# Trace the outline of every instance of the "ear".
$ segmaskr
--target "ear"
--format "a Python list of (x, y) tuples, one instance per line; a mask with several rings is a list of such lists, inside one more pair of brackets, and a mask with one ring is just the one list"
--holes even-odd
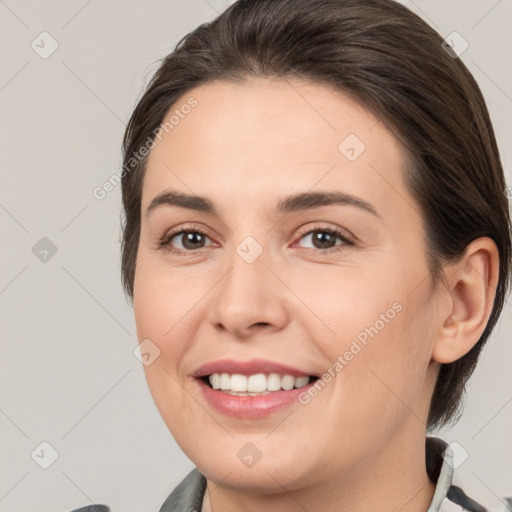
[(451, 363), (465, 355), (478, 341), (486, 326), (493, 307), (499, 275), (499, 254), (495, 242), (487, 237), (481, 237), (471, 242), (467, 247), (461, 260), (445, 267), (446, 288), (442, 293), (448, 295), (447, 307), (443, 309), (440, 319), (440, 331), (432, 352), (432, 360), (441, 363)]

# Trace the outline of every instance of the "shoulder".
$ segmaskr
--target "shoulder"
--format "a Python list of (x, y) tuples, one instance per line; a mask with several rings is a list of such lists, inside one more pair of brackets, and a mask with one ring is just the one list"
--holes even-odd
[[(194, 467), (174, 489), (169, 495), (160, 508), (159, 512), (170, 512), (196, 510), (201, 510), (204, 494), (206, 487), (206, 478), (200, 473), (198, 469)], [(70, 512), (113, 512), (109, 506), (102, 504), (94, 504), (71, 510)]]
[[(449, 493), (442, 503), (439, 509), (439, 512), (512, 512), (512, 497), (508, 497), (502, 498), (503, 504), (500, 508), (485, 507), (479, 503), (476, 502), (463, 493), (460, 498), (455, 497), (455, 495)], [(453, 485), (452, 489), (456, 487)]]
[(166, 512), (196, 510), (201, 510), (204, 494), (206, 487), (206, 478), (201, 474), (197, 468), (193, 468), (172, 492), (167, 498), (158, 512)]
[(109, 506), (102, 504), (94, 504), (90, 505), (71, 510), (70, 512), (111, 512), (111, 510)]
[(471, 490), (466, 493), (461, 486), (455, 483), (454, 478), (455, 468), (458, 466), (456, 462), (457, 456), (455, 452), (458, 445), (457, 443), (448, 444), (443, 440), (433, 436), (429, 436), (426, 441), (426, 460), (427, 472), (430, 479), (436, 486), (434, 496), (428, 512), (508, 512), (512, 511), (512, 497), (500, 498), (503, 504), (503, 508), (498, 509), (485, 506), (471, 497)]

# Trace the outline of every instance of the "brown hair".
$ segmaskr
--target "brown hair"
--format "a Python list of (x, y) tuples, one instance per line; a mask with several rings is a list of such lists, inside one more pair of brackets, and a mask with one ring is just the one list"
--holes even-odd
[(506, 300), (510, 277), (511, 231), (505, 181), (493, 129), (481, 91), (465, 65), (442, 47), (443, 38), (410, 10), (392, 0), (239, 0), (211, 22), (202, 24), (179, 41), (174, 50), (162, 62), (132, 114), (123, 140), (124, 170), (122, 177), (123, 223), (122, 258), (122, 280), (125, 291), (132, 300), (136, 260), (140, 231), (142, 186), (147, 158), (132, 158), (142, 146), (153, 139), (171, 106), (191, 88), (220, 79), (241, 83), (249, 77), (294, 77), (332, 86), (352, 96), (383, 121), (402, 144), (409, 163), (404, 171), (405, 180), (423, 215), (427, 236), (427, 255), (434, 284), (442, 277), (442, 264), (459, 259), (470, 241), (482, 236), (493, 238), (500, 252), (499, 278), (494, 305), (489, 321), (478, 343), (458, 361), (441, 366), (430, 406), (427, 427), (432, 428), (458, 420), (466, 382), (475, 368), (480, 351), (492, 332)]

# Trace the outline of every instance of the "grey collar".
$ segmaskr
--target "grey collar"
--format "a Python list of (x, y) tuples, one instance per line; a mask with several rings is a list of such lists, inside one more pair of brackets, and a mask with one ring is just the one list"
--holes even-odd
[[(436, 486), (433, 498), (427, 512), (440, 512), (442, 502), (447, 496), (452, 486), (452, 480), (454, 472), (453, 455), (453, 451), (450, 446), (439, 438), (429, 437), (427, 444), (427, 452), (431, 456), (427, 458), (427, 464), (430, 474), (435, 473), (434, 466), (441, 466), (436, 482)], [(159, 512), (200, 512), (206, 488), (206, 478), (201, 474), (197, 468), (194, 468), (171, 493), (160, 508)], [(437, 453), (430, 449), (435, 444), (437, 448)], [(459, 504), (458, 499), (458, 504), (467, 506), (468, 501)], [(478, 508), (467, 508), (478, 512)], [(442, 454), (438, 451), (442, 449)], [(470, 498), (465, 497), (471, 502)], [(461, 491), (464, 496), (466, 495)]]

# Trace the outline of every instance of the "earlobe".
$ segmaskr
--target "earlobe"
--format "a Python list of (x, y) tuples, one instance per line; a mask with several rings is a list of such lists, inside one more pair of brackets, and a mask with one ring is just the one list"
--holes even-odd
[(432, 355), (433, 360), (440, 363), (451, 363), (465, 355), (478, 341), (486, 326), (493, 307), (499, 275), (499, 254), (495, 242), (487, 237), (482, 237), (475, 240), (468, 245), (462, 258), (457, 262), (446, 269), (446, 285), (451, 298), (451, 311), (443, 318), (439, 319), (440, 323), (439, 336), (435, 343)]

